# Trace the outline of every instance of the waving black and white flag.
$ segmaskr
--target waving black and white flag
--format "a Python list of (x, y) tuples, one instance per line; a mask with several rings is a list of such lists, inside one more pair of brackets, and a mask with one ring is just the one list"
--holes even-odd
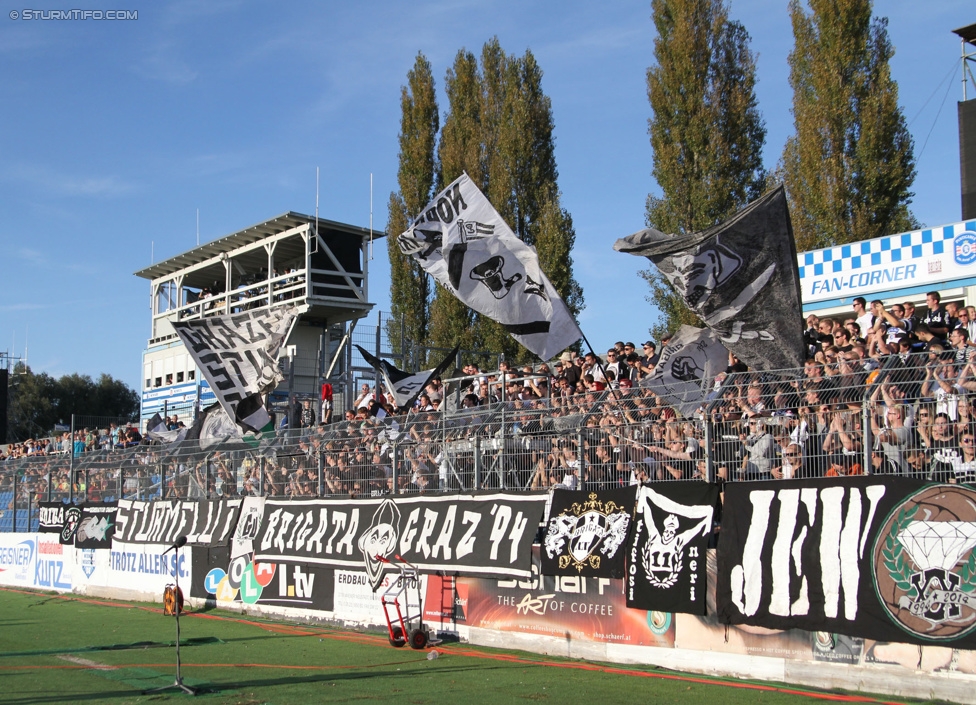
[(438, 366), (432, 369), (413, 373), (403, 371), (386, 361), (374, 356), (357, 344), (356, 346), (367, 363), (382, 374), (386, 388), (391, 393), (398, 408), (406, 408), (412, 405), (416, 399), (431, 380), (441, 374), (454, 361), (460, 346), (455, 347)]
[(174, 328), (211, 387), (223, 409), (245, 432), (271, 430), (271, 420), (263, 402), (263, 395), (272, 390), (283, 378), (277, 364), (277, 357), (289, 336), (299, 313), (299, 307), (294, 305), (266, 310), (227, 315), (173, 323)]
[(727, 351), (712, 330), (683, 325), (663, 349), (659, 361), (652, 374), (642, 379), (639, 386), (649, 388), (656, 394), (666, 399), (668, 404), (680, 411), (683, 416), (691, 416), (703, 401), (716, 375), (727, 367)]
[(756, 369), (781, 369), (802, 367), (805, 356), (800, 317), (800, 290), (794, 238), (784, 190), (778, 187), (747, 206), (726, 222), (703, 231), (684, 235), (668, 234), (649, 228), (617, 241), (613, 249), (649, 258), (683, 299), (719, 337), (722, 343), (742, 361)]
[(463, 174), (434, 198), (406, 231), (398, 237), (398, 244), (404, 254), (414, 258), (430, 275), (472, 309), (498, 322), (521, 344), (546, 361), (581, 338), (582, 334), (565, 304), (540, 268), (537, 253), (518, 238), (468, 176)]

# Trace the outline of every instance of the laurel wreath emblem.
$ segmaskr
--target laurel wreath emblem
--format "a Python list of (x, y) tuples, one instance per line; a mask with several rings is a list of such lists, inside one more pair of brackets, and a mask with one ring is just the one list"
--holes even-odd
[(642, 552), (642, 565), (648, 582), (653, 586), (661, 588), (669, 588), (675, 584), (683, 567), (683, 555), (679, 553), (671, 574), (665, 580), (659, 580), (653, 575), (650, 557), (650, 543), (645, 543)]
[(914, 593), (914, 587), (909, 579), (913, 572), (906, 559), (904, 550), (897, 538), (898, 534), (909, 525), (917, 512), (919, 507), (915, 506), (908, 509), (903, 507), (898, 512), (887, 536), (882, 551), (882, 561), (898, 589), (908, 593)]

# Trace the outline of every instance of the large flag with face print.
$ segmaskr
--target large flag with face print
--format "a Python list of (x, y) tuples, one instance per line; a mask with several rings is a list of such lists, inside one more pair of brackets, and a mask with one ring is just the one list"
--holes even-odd
[(683, 299), (719, 337), (722, 344), (750, 367), (756, 369), (781, 369), (802, 367), (805, 358), (802, 337), (800, 291), (794, 238), (784, 190), (778, 187), (750, 204), (725, 222), (701, 232), (685, 234), (668, 234), (649, 228), (617, 241), (613, 249), (649, 258)]
[(521, 344), (544, 360), (548, 360), (581, 338), (582, 334), (565, 304), (540, 268), (537, 253), (517, 237), (469, 177), (464, 174), (439, 193), (398, 239), (399, 247), (404, 254), (413, 258), (438, 282), (472, 309), (498, 322)]

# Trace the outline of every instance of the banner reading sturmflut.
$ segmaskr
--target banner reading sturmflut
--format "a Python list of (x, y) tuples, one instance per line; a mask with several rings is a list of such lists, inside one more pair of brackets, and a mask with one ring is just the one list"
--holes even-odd
[(404, 254), (413, 258), (438, 282), (473, 310), (498, 322), (526, 348), (543, 359), (549, 359), (583, 336), (565, 304), (540, 268), (537, 253), (518, 238), (468, 176), (463, 174), (434, 198), (406, 231), (398, 237), (398, 244)]
[(244, 430), (262, 431), (270, 425), (270, 417), (264, 408), (262, 395), (271, 390), (283, 378), (277, 366), (277, 358), (290, 333), (298, 315), (298, 306), (288, 306), (252, 312), (248, 312), (173, 323), (174, 328), (209, 384), (217, 399), (230, 418), (236, 421)]
[(127, 543), (173, 544), (180, 536), (186, 536), (188, 545), (210, 546), (227, 544), (234, 532), (242, 499), (198, 500), (160, 500), (151, 502), (135, 500), (119, 500), (116, 516), (116, 526), (114, 540)]
[(628, 573), (625, 586), (628, 607), (654, 611), (705, 614), (706, 598), (706, 551), (713, 528), (712, 521), (719, 494), (717, 486), (698, 482), (667, 482), (641, 487), (637, 495), (636, 521), (629, 550)]
[(800, 321), (800, 290), (794, 238), (784, 190), (780, 186), (747, 206), (726, 222), (704, 231), (683, 235), (671, 235), (649, 228), (616, 241), (614, 250), (648, 257), (684, 300), (720, 338), (721, 342), (741, 360), (755, 369), (781, 369), (802, 367), (805, 358)]
[(253, 543), (255, 561), (291, 561), (365, 570), (374, 590), (380, 585), (385, 572), (396, 569), (378, 559), (398, 556), (424, 571), (445, 571), (467, 574), (522, 578), (531, 576), (531, 547), (548, 498), (545, 493), (495, 493), (480, 495), (442, 495), (365, 499), (330, 499), (294, 501), (267, 499), (259, 531)]
[(775, 629), (801, 628), (890, 642), (933, 644), (962, 649), (976, 649), (976, 490), (965, 485), (929, 484), (905, 478), (872, 476), (781, 482), (728, 483), (725, 487), (722, 533), (718, 551), (717, 611), (720, 622), (755, 625)]
[(631, 529), (637, 486), (592, 492), (563, 490), (554, 490), (547, 529), (541, 552), (542, 570), (544, 575), (571, 575), (587, 577), (622, 578), (624, 574), (624, 561)]

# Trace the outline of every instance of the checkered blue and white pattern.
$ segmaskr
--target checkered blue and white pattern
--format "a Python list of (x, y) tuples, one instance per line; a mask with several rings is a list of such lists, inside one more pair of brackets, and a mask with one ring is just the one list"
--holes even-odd
[(966, 222), (868, 240), (798, 254), (798, 267), (800, 280), (806, 277), (817, 277), (834, 273), (855, 271), (880, 265), (901, 263), (922, 259), (952, 255), (952, 241), (956, 234), (966, 231), (976, 231), (976, 221)]

